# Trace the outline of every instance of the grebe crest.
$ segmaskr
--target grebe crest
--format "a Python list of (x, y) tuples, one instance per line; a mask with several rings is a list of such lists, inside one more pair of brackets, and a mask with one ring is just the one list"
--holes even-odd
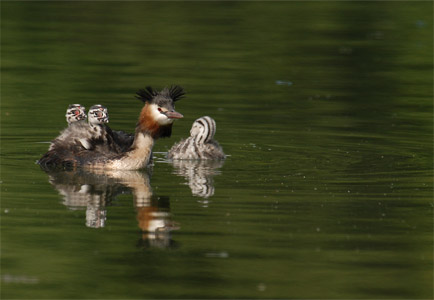
[(226, 157), (220, 145), (213, 139), (216, 132), (216, 122), (210, 116), (204, 116), (194, 121), (194, 122), (190, 131), (190, 137), (184, 140), (182, 140), (171, 148), (168, 153), (168, 159), (222, 159)]
[(69, 124), (86, 119), (86, 114), (85, 107), (80, 104), (72, 104), (68, 106), (68, 107), (65, 115), (67, 123)]

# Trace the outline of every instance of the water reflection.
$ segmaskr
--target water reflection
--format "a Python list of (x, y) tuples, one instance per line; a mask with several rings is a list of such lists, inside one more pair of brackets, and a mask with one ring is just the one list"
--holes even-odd
[(164, 248), (173, 246), (174, 242), (172, 241), (170, 231), (180, 228), (171, 220), (170, 207), (170, 201), (169, 197), (165, 196), (160, 197), (153, 195), (150, 183), (150, 176), (151, 168), (146, 171), (100, 171), (96, 170), (91, 172), (82, 170), (74, 171), (67, 171), (47, 172), (49, 177), (49, 181), (53, 186), (63, 197), (63, 204), (71, 209), (77, 209), (86, 208), (86, 226), (92, 228), (100, 228), (105, 227), (107, 216), (107, 212), (106, 208), (118, 195), (126, 193), (132, 193), (135, 207), (137, 212), (136, 216), (139, 228), (141, 229), (141, 238), (139, 242), (139, 247), (155, 247)]
[(221, 160), (217, 160), (213, 161), (207, 160), (174, 160), (171, 162), (174, 168), (173, 174), (184, 177), (187, 181), (187, 183), (191, 190), (193, 196), (197, 196), (203, 198), (200, 202), (204, 207), (208, 206), (209, 202), (208, 198), (214, 195), (215, 190), (214, 185), (213, 177), (222, 173), (218, 169), (222, 167), (225, 161)]
[(142, 232), (141, 238), (138, 244), (139, 247), (146, 248), (150, 247), (165, 248), (176, 246), (176, 242), (171, 239), (171, 231), (179, 229), (179, 226), (175, 222), (171, 220), (169, 197), (159, 197), (153, 196), (149, 203), (141, 203), (142, 206), (136, 205), (137, 213), (137, 218), (138, 224)]

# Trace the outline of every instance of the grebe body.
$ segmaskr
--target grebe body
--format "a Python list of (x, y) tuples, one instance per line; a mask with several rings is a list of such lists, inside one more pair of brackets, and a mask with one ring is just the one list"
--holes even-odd
[(174, 110), (174, 104), (185, 95), (184, 90), (178, 86), (163, 89), (160, 93), (149, 87), (138, 91), (136, 97), (145, 103), (141, 111), (132, 142), (128, 147), (119, 144), (119, 134), (115, 133), (104, 124), (87, 124), (79, 122), (65, 129), (52, 143), (49, 150), (38, 162), (43, 168), (69, 168), (82, 167), (86, 169), (98, 169), (129, 170), (144, 168), (149, 163), (155, 139), (164, 137), (170, 137), (174, 120), (184, 117)]
[(216, 131), (216, 123), (210, 116), (204, 116), (194, 121), (194, 122), (190, 131), (190, 137), (181, 141), (173, 146), (168, 152), (168, 159), (203, 159), (214, 160), (223, 159), (226, 157), (221, 147), (217, 141), (213, 139)]

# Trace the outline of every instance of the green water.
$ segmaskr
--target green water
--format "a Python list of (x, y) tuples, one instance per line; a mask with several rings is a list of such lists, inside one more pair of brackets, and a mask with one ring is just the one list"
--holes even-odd
[[(433, 2), (369, 2), (1, 2), (1, 298), (8, 299), (283, 298), (336, 299), (433, 299)], [(173, 84), (182, 85), (189, 93), (175, 108), (186, 117), (175, 123), (172, 138), (156, 142), (154, 167), (150, 170), (104, 174), (68, 173), (46, 174), (34, 162), (48, 149), (48, 143), (66, 125), (64, 115), (68, 103), (81, 103), (88, 108), (97, 102), (109, 107), (111, 128), (132, 132), (142, 104), (133, 98), (135, 91), (148, 85), (158, 88)], [(193, 120), (208, 114), (218, 122), (216, 138), (229, 156), (223, 164), (169, 163), (163, 155), (177, 140), (188, 135)]]

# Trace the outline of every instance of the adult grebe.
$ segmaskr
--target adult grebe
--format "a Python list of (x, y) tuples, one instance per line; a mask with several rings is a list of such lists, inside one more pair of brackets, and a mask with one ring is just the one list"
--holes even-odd
[[(112, 147), (98, 147), (98, 145), (105, 142), (98, 138), (93, 137), (91, 132), (89, 132), (89, 125), (77, 122), (68, 127), (60, 136), (53, 141), (49, 151), (42, 156), (38, 163), (44, 168), (50, 169), (59, 167), (68, 168), (82, 167), (86, 169), (92, 169), (97, 168), (117, 170), (131, 170), (143, 168), (148, 164), (150, 158), (153, 145), (155, 140), (162, 137), (169, 137), (171, 133), (173, 121), (183, 117), (180, 113), (174, 111), (174, 103), (185, 95), (184, 89), (179, 86), (173, 86), (169, 88), (164, 88), (160, 93), (150, 87), (138, 91), (136, 98), (142, 100), (145, 104), (141, 111), (136, 128), (133, 142), (130, 147), (120, 153)], [(82, 145), (84, 138), (90, 145), (89, 150)], [(105, 137), (109, 140), (114, 139), (107, 130)], [(67, 139), (63, 138), (66, 136), (70, 137)]]
[(167, 157), (170, 159), (224, 159), (225, 155), (220, 145), (213, 138), (216, 131), (216, 123), (210, 116), (205, 116), (198, 119), (194, 122), (190, 131), (190, 137), (174, 145), (169, 151)]
[(68, 107), (65, 115), (67, 123), (69, 124), (86, 119), (86, 114), (85, 107), (79, 104), (72, 104), (68, 106)]

